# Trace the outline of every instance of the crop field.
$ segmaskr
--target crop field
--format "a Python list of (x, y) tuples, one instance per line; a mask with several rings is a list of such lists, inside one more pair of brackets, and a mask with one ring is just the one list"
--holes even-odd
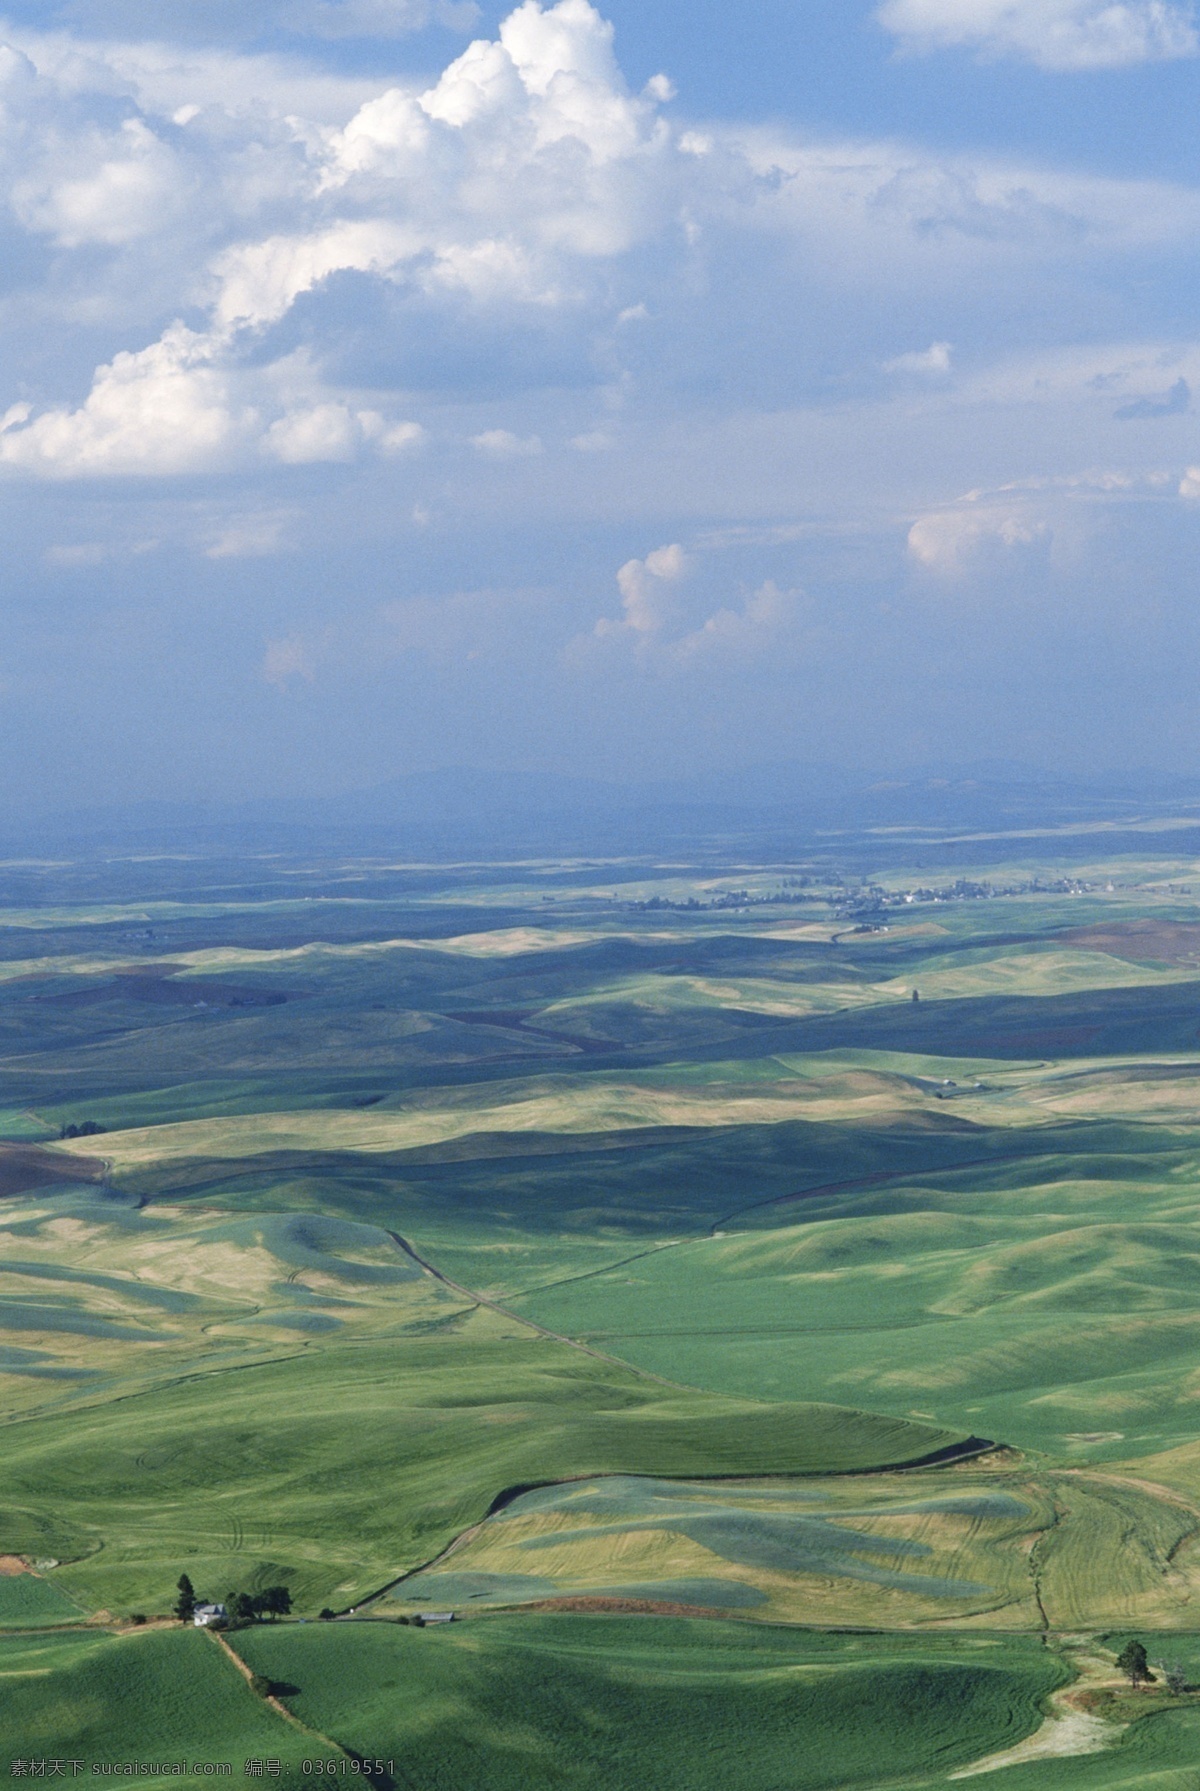
[(1034, 1590), (1022, 1546), (1049, 1526), (1049, 1511), (1036, 1491), (1022, 1498), (981, 1485), (946, 1487), (935, 1475), (834, 1482), (693, 1482), (612, 1476), (525, 1492), (497, 1511), (444, 1567), (420, 1573), (396, 1587), (392, 1597), (415, 1609), (423, 1605), (539, 1602), (548, 1598), (613, 1597), (700, 1607), (752, 1609), (765, 1616), (849, 1622), (889, 1617), (900, 1622), (987, 1612), (993, 1622), (1009, 1603), (1018, 1626), (1031, 1627)]
[(482, 1517), (502, 1487), (590, 1471), (728, 1474), (749, 1461), (756, 1472), (804, 1474), (830, 1461), (851, 1471), (926, 1454), (952, 1442), (955, 1432), (829, 1408), (783, 1407), (672, 1389), (549, 1341), (530, 1341), (517, 1327), (484, 1312), (448, 1334), (397, 1334), (367, 1347), (298, 1340), (276, 1359), (231, 1372), (213, 1369), (113, 1403), (99, 1402), (11, 1426), (4, 1464), (3, 1520), (17, 1548), (61, 1558), (54, 1580), (88, 1604), (118, 1611), (157, 1609), (184, 1566), (200, 1589), (219, 1597), (231, 1584), (287, 1581), (305, 1610), (348, 1605), (448, 1545), (464, 1527)]
[[(72, 1759), (90, 1767), (186, 1762), (186, 1777), (196, 1776), (195, 1768), (236, 1760), (239, 1776), (246, 1757), (274, 1758), (291, 1768), (298, 1782), (301, 1759), (338, 1760), (341, 1752), (322, 1738), (302, 1732), (254, 1693), (236, 1664), (209, 1638), (195, 1632), (150, 1630), (122, 1635), (65, 1633), (37, 1636), (0, 1636), (0, 1678), (3, 1682), (4, 1725), (0, 1741), (0, 1772), (10, 1779), (15, 1762), (54, 1759), (64, 1764), (63, 1778), (72, 1776)], [(121, 1774), (122, 1782), (145, 1784), (162, 1782), (151, 1772)]]
[(67, 1597), (59, 1584), (34, 1571), (17, 1556), (0, 1557), (0, 1629), (21, 1629), (77, 1623), (83, 1613), (80, 1607)]
[[(1006, 1787), (1174, 1784), (1200, 1742), (1200, 1693), (1123, 1705), (1109, 1682), (1121, 1634), (1200, 1673), (1200, 905), (1200, 867), (1180, 830), (976, 841), (844, 838), (795, 863), (583, 862), (445, 866), (364, 860), (143, 858), (0, 867), (0, 1691), (30, 1757), (238, 1759), (267, 1752), (295, 1775), (312, 1746), (385, 1760), (396, 1786), (939, 1785), (991, 1758)], [(165, 1620), (185, 1571), (203, 1600), (288, 1588), (292, 1618), (230, 1633), (257, 1691), (217, 1641)], [(1039, 1754), (1039, 1726), (1062, 1717), (1066, 1743)]]
[(326, 1628), (255, 1633), (236, 1639), (254, 1669), (297, 1688), (288, 1704), (306, 1721), (376, 1758), (399, 1757), (409, 1783), (442, 1786), (482, 1783), (507, 1791), (576, 1785), (601, 1791), (635, 1791), (647, 1785), (678, 1791), (733, 1785), (753, 1791), (938, 1783), (978, 1754), (1016, 1743), (1039, 1722), (1039, 1701), (1059, 1683), (1063, 1668), (1035, 1645), (974, 1639), (965, 1641), (826, 1640), (792, 1631), (661, 1619), (652, 1625), (619, 1618), (529, 1615), (428, 1632), (381, 1624), (361, 1624), (345, 1639)]

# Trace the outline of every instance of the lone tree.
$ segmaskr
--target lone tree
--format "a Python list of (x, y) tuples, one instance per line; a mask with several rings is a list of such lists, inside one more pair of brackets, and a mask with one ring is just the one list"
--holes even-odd
[(1154, 1675), (1149, 1667), (1146, 1649), (1140, 1641), (1130, 1640), (1119, 1655), (1116, 1662), (1118, 1669), (1125, 1673), (1133, 1687), (1154, 1682)]
[(174, 1615), (182, 1622), (189, 1622), (192, 1618), (197, 1601), (193, 1585), (185, 1571), (180, 1577), (177, 1583), (178, 1595), (173, 1607)]
[(1177, 1662), (1160, 1662), (1156, 1664), (1169, 1692), (1176, 1696), (1184, 1694), (1188, 1688), (1188, 1674), (1184, 1666)]

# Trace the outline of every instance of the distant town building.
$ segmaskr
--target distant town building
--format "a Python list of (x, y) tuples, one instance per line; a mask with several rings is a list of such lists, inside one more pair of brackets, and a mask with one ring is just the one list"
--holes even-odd
[(226, 1623), (228, 1619), (227, 1607), (222, 1603), (200, 1603), (193, 1608), (193, 1624), (198, 1627), (207, 1627)]

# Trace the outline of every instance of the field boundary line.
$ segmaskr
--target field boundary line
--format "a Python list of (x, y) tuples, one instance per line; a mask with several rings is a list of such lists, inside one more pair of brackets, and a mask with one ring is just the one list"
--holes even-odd
[(567, 1346), (605, 1364), (680, 1392), (703, 1394), (706, 1389), (678, 1382), (601, 1351), (513, 1312), (502, 1303), (481, 1294), (451, 1279), (426, 1259), (398, 1232), (388, 1229), (387, 1233), (411, 1260), (445, 1286), (473, 1303), (532, 1331), (542, 1337)]
[[(479, 1533), (492, 1515), (496, 1505), (495, 1501), (483, 1517), (459, 1533), (434, 1557), (409, 1569), (373, 1592), (366, 1594), (352, 1610), (357, 1614), (366, 1604), (372, 1604), (403, 1583), (438, 1566)], [(337, 1620), (347, 1619), (350, 1612), (342, 1612)]]
[[(262, 1700), (288, 1723), (306, 1736), (329, 1747), (343, 1758), (354, 1759), (354, 1755), (339, 1742), (308, 1725), (285, 1706), (279, 1698), (269, 1693)], [(254, 1675), (253, 1671), (221, 1633), (207, 1627), (204, 1632), (222, 1650), (248, 1685), (252, 1685)]]
[[(869, 1187), (911, 1176), (931, 1175), (938, 1171), (917, 1168), (903, 1171), (881, 1172), (843, 1182), (823, 1184), (810, 1189), (797, 1190), (750, 1204), (712, 1222), (708, 1229), (687, 1237), (670, 1239), (598, 1268), (571, 1275), (518, 1292), (511, 1298), (525, 1298), (608, 1273), (627, 1265), (688, 1244), (711, 1241), (717, 1228), (749, 1212), (774, 1205), (806, 1199), (813, 1196)], [(1023, 1159), (1029, 1153), (1017, 1152), (993, 1157), (969, 1159), (960, 1164), (944, 1166), (947, 1172), (990, 1164)], [(483, 1304), (490, 1304), (497, 1310), (504, 1310), (498, 1302), (491, 1302), (453, 1282), (426, 1262), (421, 1265), (447, 1285)], [(400, 1235), (392, 1231), (391, 1236), (417, 1261), (422, 1261)], [(560, 1335), (535, 1324), (535, 1328), (550, 1336)], [(519, 1317), (509, 1311), (506, 1316)], [(520, 1318), (522, 1323), (534, 1323)]]
[(236, 1362), (167, 1377), (107, 1398), (60, 1408), (48, 1404), (7, 1417), (1, 1422), (4, 1429), (26, 1423), (35, 1423), (57, 1415), (68, 1417), (78, 1413), (103, 1411), (111, 1406), (150, 1396), (170, 1388), (301, 1359), (306, 1353), (302, 1348), (287, 1355), (273, 1356), (246, 1362)]
[(592, 1270), (582, 1271), (578, 1274), (561, 1277), (551, 1282), (520, 1290), (508, 1297), (515, 1298), (526, 1298), (564, 1286), (603, 1275), (671, 1249), (694, 1243), (710, 1241), (710, 1233), (700, 1232), (693, 1236), (666, 1240), (649, 1248)]
[(1047, 1643), (1051, 1630), (1051, 1623), (1042, 1595), (1042, 1552), (1051, 1542), (1064, 1514), (1051, 1486), (1051, 1519), (1048, 1525), (1036, 1535), (1029, 1552), (1029, 1564), (1033, 1595), (1041, 1621), (1041, 1635), (1043, 1643)]

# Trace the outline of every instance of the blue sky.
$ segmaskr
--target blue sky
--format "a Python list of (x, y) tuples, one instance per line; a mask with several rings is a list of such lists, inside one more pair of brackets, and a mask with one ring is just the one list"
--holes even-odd
[(0, 517), (5, 597), (0, 635), (0, 736), (18, 804), (328, 792), (454, 762), (646, 779), (776, 760), (882, 767), (1004, 758), (1067, 770), (1196, 767), (1197, 552), (1200, 547), (1198, 17), (1183, 0), (787, 0), (473, 5), (470, 0), (37, 0), (0, 19)]

